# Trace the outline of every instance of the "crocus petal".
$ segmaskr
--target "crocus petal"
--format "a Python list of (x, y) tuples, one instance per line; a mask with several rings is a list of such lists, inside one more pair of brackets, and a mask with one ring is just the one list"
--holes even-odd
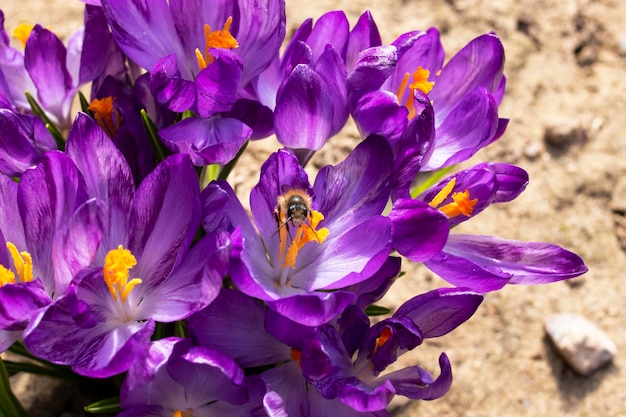
[(467, 95), (480, 86), (490, 92), (494, 92), (500, 85), (504, 63), (504, 48), (496, 34), (490, 33), (479, 37), (473, 40), (456, 54), (445, 66), (437, 80), (436, 85), (429, 95), (435, 104), (438, 119), (443, 120), (463, 99)]
[(66, 67), (66, 49), (62, 42), (57, 38), (55, 34), (37, 24), (33, 29), (25, 47), (24, 64), (37, 88), (37, 96), (42, 106), (56, 121), (64, 126), (68, 124), (69, 113), (74, 91), (72, 79)]
[(447, 217), (437, 210), (418, 200), (408, 199), (399, 199), (394, 203), (389, 216), (393, 223), (393, 240), (395, 249), (400, 253), (415, 262), (422, 262), (439, 253), (446, 243), (449, 231), (449, 225)]
[(45, 154), (41, 163), (36, 167), (25, 172), (19, 184), (17, 197), (19, 209), (24, 227), (25, 241), (34, 243), (29, 246), (29, 250), (32, 256), (35, 274), (41, 278), (48, 293), (54, 294), (54, 271), (51, 259), (52, 241), (55, 231), (69, 219), (77, 208), (87, 200), (87, 193), (84, 181), (71, 159), (63, 153), (56, 151), (52, 151)]
[(313, 150), (319, 150), (330, 136), (335, 111), (332, 96), (328, 85), (313, 69), (306, 65), (297, 65), (287, 79), (278, 93), (275, 112), (275, 129), (278, 140), (286, 147), (298, 149), (303, 148)]
[(197, 92), (197, 101), (196, 106), (198, 113), (201, 117), (208, 117), (214, 114), (226, 111), (231, 109), (235, 101), (237, 92), (241, 79), (243, 69), (243, 65), (239, 57), (234, 53), (228, 50), (212, 49), (209, 51), (215, 60), (204, 69), (200, 71), (195, 80), (195, 84)]
[(414, 297), (400, 306), (392, 317), (409, 317), (419, 328), (424, 338), (440, 337), (448, 333), (470, 318), (483, 300), (483, 296), (479, 293), (462, 289), (452, 288), (446, 288), (431, 291)]
[(214, 235), (208, 235), (197, 242), (174, 272), (156, 286), (152, 286), (145, 292), (141, 303), (135, 312), (137, 317), (150, 317), (159, 322), (171, 322), (177, 320), (181, 320), (198, 311), (214, 300), (218, 295), (228, 263), (229, 247), (222, 242)]
[(24, 94), (25, 91), (35, 92), (36, 88), (24, 65), (24, 57), (22, 52), (14, 48), (9, 45), (9, 38), (4, 27), (4, 15), (0, 10), (0, 32), (2, 36), (0, 36), (0, 93), (5, 96), (17, 107), (21, 109), (29, 109), (29, 104)]
[(350, 33), (346, 50), (346, 57), (345, 59), (347, 71), (351, 71), (357, 59), (359, 53), (367, 48), (380, 46), (382, 43), (381, 37), (376, 24), (370, 11), (365, 11), (360, 17)]
[(379, 135), (394, 143), (398, 140), (406, 128), (408, 121), (407, 117), (408, 111), (405, 106), (398, 104), (398, 100), (396, 95), (390, 92), (382, 90), (377, 90), (366, 94), (357, 102), (356, 107), (353, 111), (353, 116), (356, 123), (362, 136), (366, 137), (373, 134)]
[(347, 105), (346, 72), (345, 63), (339, 54), (333, 47), (328, 45), (315, 64), (315, 70), (325, 82), (327, 88), (331, 95), (333, 103), (333, 116), (329, 136), (333, 136), (343, 128), (348, 118), (349, 113)]
[(286, 29), (285, 5), (284, 0), (265, 0), (260, 2), (239, 2), (239, 15), (238, 30), (236, 35), (239, 45), (236, 52), (245, 64), (241, 84), (245, 85), (261, 73), (278, 54), (279, 49), (285, 37)]
[(341, 313), (354, 298), (354, 294), (340, 291), (326, 293), (317, 293), (302, 294), (267, 302), (268, 306), (282, 315), (298, 323), (308, 326), (318, 326), (328, 322)]
[(154, 277), (153, 285), (168, 275), (172, 267), (186, 251), (190, 245), (199, 225), (200, 215), (199, 189), (195, 169), (186, 155), (178, 154), (169, 157), (159, 164), (155, 170), (142, 182), (135, 195), (129, 223), (134, 228), (129, 231), (129, 248), (139, 262), (134, 269), (136, 275), (143, 278)]
[(40, 308), (46, 306), (51, 303), (50, 297), (45, 291), (41, 281), (38, 279), (33, 281), (5, 284), (0, 287), (0, 329), (8, 331), (20, 331), (25, 329), (33, 313)]
[(249, 127), (237, 119), (216, 117), (206, 119), (193, 117), (185, 119), (180, 122), (162, 129), (159, 133), (167, 147), (176, 152), (188, 154), (195, 165), (200, 166), (211, 164), (226, 164), (234, 158), (239, 150), (253, 132)]
[(446, 355), (442, 353), (439, 358), (439, 363), (441, 371), (440, 375), (433, 381), (432, 377), (429, 373), (418, 367), (411, 367), (402, 369), (383, 376), (392, 383), (398, 395), (402, 395), (412, 399), (432, 400), (443, 397), (450, 389), (452, 382), (452, 374), (450, 362)]
[(540, 242), (524, 242), (501, 239), (489, 236), (477, 236), (457, 234), (452, 235), (441, 253), (424, 264), (453, 285), (468, 287), (476, 291), (485, 292), (499, 289), (508, 283), (532, 285), (552, 282), (575, 277), (587, 272), (587, 268), (580, 257), (556, 245)]
[(255, 100), (245, 99), (238, 99), (230, 110), (224, 113), (222, 117), (229, 118), (234, 118), (239, 120), (252, 129), (251, 140), (262, 139), (272, 134), (274, 129), (274, 115), (272, 110), (265, 105)]
[(456, 107), (451, 110), (445, 119), (441, 119), (435, 104), (435, 116), (437, 120), (437, 136), (435, 144), (436, 148), (431, 157), (424, 165), (423, 170), (429, 171), (452, 165), (466, 160), (482, 148), (491, 142), (498, 129), (499, 122), (497, 105), (491, 94), (484, 87), (479, 87), (462, 98)]
[(96, 198), (104, 203), (107, 227), (104, 245), (107, 250), (115, 247), (122, 242), (126, 242), (128, 216), (135, 191), (135, 186), (130, 168), (124, 157), (94, 120), (83, 113), (79, 113), (69, 133), (66, 148), (67, 155), (72, 158), (85, 180), (90, 197)]
[(327, 219), (324, 225), (333, 228), (337, 233), (339, 227), (351, 227), (367, 217), (380, 214), (385, 206), (389, 193), (389, 182), (393, 157), (391, 149), (384, 139), (376, 137), (371, 137), (359, 144), (345, 160), (335, 166), (324, 167), (317, 175), (314, 187), (314, 194), (321, 203), (319, 209)]
[[(75, 85), (81, 85), (93, 80), (103, 72), (107, 65), (107, 61), (101, 58), (108, 55), (110, 44), (113, 40), (108, 28), (106, 18), (101, 7), (85, 6), (85, 14), (84, 34), (82, 37), (78, 56), (78, 62), (79, 76), (75, 79)], [(70, 51), (69, 45), (68, 48), (68, 68), (72, 67), (69, 62), (70, 57), (74, 55)]]
[(310, 47), (316, 60), (322, 55), (326, 49), (328, 44), (331, 44), (336, 51), (342, 56), (345, 56), (345, 52), (349, 34), (349, 24), (346, 16), (344, 12), (339, 10), (327, 12), (316, 21), (310, 35), (306, 38), (306, 42)]
[(29, 115), (20, 115), (8, 109), (0, 109), (0, 131), (2, 131), (2, 135), (0, 135), (0, 171), (6, 175), (18, 177), (27, 169), (35, 165), (41, 160), (42, 156), (45, 151), (55, 149), (56, 145), (50, 134), (44, 126), (40, 119)]
[(139, 0), (102, 0), (102, 6), (116, 41), (128, 57), (145, 69), (151, 70), (160, 58), (173, 54), (182, 58), (179, 64), (185, 79), (191, 80), (192, 76), (187, 64), (183, 47), (180, 42), (168, 3), (164, 0), (151, 1), (149, 5)]
[(193, 82), (183, 78), (177, 63), (175, 55), (167, 55), (157, 61), (152, 69), (149, 82), (150, 89), (158, 102), (164, 105), (169, 109), (176, 112), (182, 112), (191, 108), (196, 103), (196, 90)]
[(187, 319), (188, 325), (194, 336), (202, 345), (226, 352), (242, 367), (247, 368), (267, 365), (284, 361), (290, 358), (290, 350), (288, 346), (282, 343), (265, 331), (264, 325), (265, 307), (256, 300), (238, 291), (222, 289), (213, 303)]
[(0, 330), (0, 353), (4, 353), (8, 349), (21, 337), (23, 331), (12, 331)]
[(18, 248), (25, 248), (26, 244), (24, 238), (24, 231), (18, 208), (17, 202), (18, 184), (10, 178), (0, 174), (0, 194), (3, 198), (0, 198), (0, 238), (0, 242), (3, 250), (0, 250), (0, 265), (8, 265), (10, 258), (5, 248), (6, 243), (5, 239), (9, 240)]

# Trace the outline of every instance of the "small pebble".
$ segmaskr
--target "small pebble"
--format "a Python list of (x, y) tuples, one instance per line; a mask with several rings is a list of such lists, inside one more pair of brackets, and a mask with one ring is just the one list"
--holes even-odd
[(564, 148), (578, 142), (584, 142), (586, 138), (586, 132), (579, 126), (575, 124), (575, 122), (567, 120), (562, 120), (546, 126), (544, 129), (544, 140), (546, 144), (556, 148)]
[(601, 330), (593, 323), (579, 315), (563, 313), (549, 316), (544, 322), (547, 334), (553, 342), (558, 352), (575, 371), (583, 375), (588, 375), (612, 360), (617, 352), (616, 344)]

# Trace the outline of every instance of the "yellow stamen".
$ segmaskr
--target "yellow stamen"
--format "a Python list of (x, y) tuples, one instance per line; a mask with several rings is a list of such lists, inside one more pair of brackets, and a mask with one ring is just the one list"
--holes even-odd
[(33, 272), (32, 257), (27, 251), (19, 252), (14, 244), (10, 242), (6, 242), (6, 246), (9, 251), (13, 260), (16, 272), (20, 282), (29, 282), (33, 280)]
[[(411, 119), (415, 117), (417, 113), (414, 107), (415, 104), (414, 93), (416, 89), (424, 94), (428, 94), (432, 89), (435, 83), (427, 80), (430, 74), (430, 71), (420, 66), (411, 74), (406, 73), (401, 82), (396, 94), (400, 103), (402, 102), (408, 86), (409, 92), (403, 105), (409, 110), (408, 119)], [(409, 79), (412, 75), (413, 80), (409, 85)]]
[(1, 265), (0, 266), (0, 287), (1, 287), (6, 284), (13, 283), (15, 283), (15, 274), (9, 269)]
[(182, 410), (177, 410), (173, 413), (173, 417), (195, 417), (195, 414), (194, 414), (192, 409), (187, 409), (186, 411)]
[(472, 215), (475, 206), (478, 201), (478, 198), (470, 199), (470, 195), (469, 190), (453, 193), (451, 197), (453, 201), (445, 205), (440, 207), (441, 203), (450, 195), (456, 183), (456, 178), (452, 178), (437, 194), (431, 201), (429, 204), (431, 207), (436, 208), (446, 215), (448, 218), (452, 218), (461, 215), (468, 217)]
[(419, 66), (413, 74), (413, 83), (410, 84), (409, 87), (411, 91), (418, 90), (427, 95), (432, 89), (435, 83), (427, 80), (430, 74), (430, 71)]
[(120, 244), (117, 249), (112, 250), (108, 252), (105, 258), (103, 270), (104, 279), (115, 302), (118, 300), (118, 295), (122, 302), (126, 302), (127, 296), (135, 286), (142, 283), (142, 279), (134, 278), (129, 281), (129, 270), (137, 264), (136, 259), (129, 250), (125, 249)]
[[(295, 265), (296, 258), (300, 249), (307, 243), (315, 241), (321, 245), (329, 235), (329, 230), (326, 228), (317, 229), (317, 227), (324, 217), (321, 213), (315, 210), (310, 210), (310, 221), (304, 222), (296, 228), (293, 234), (289, 248), (286, 247), (287, 233), (286, 227), (282, 227), (279, 233), (280, 237), (280, 245), (279, 260), (285, 255), (282, 267), (289, 266), (293, 269)], [(285, 214), (281, 212), (281, 222), (285, 223)]]
[(23, 46), (25, 47), (27, 41), (34, 27), (35, 26), (30, 24), (22, 23), (15, 28), (12, 34), (13, 37), (22, 43)]
[(115, 98), (111, 96), (100, 99), (95, 99), (89, 104), (88, 109), (94, 113), (94, 116), (99, 126), (106, 132), (108, 136), (112, 138), (118, 130), (121, 120), (121, 116), (118, 110), (113, 107)]
[(233, 49), (239, 46), (237, 41), (230, 32), (230, 28), (232, 24), (232, 17), (229, 17), (225, 23), (223, 29), (212, 32), (209, 24), (204, 24), (205, 44), (204, 56), (198, 48), (195, 52), (198, 64), (200, 70), (205, 68), (214, 61), (214, 57), (210, 55), (209, 50), (212, 49)]

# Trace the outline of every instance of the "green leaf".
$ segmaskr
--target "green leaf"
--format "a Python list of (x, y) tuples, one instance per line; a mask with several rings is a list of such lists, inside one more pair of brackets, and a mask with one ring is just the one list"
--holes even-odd
[(93, 114), (88, 108), (90, 104), (82, 92), (83, 91), (78, 91), (78, 94), (81, 108), (82, 112), (86, 113), (93, 116)]
[(449, 166), (433, 172), (428, 178), (410, 192), (412, 198), (416, 198), (420, 194), (435, 184), (449, 172), (454, 166)]
[(376, 305), (372, 305), (368, 307), (367, 307), (365, 311), (366, 315), (371, 316), (377, 316), (386, 315), (390, 314), (391, 310), (388, 308)]
[(4, 361), (0, 358), (0, 416), (13, 417), (29, 417), (11, 390), (8, 373), (4, 365)]
[(64, 151), (65, 147), (65, 139), (60, 131), (52, 122), (47, 116), (45, 112), (29, 92), (25, 92), (25, 95), (31, 107), (33, 114), (40, 118), (46, 127), (53, 137), (56, 143), (59, 150)]
[(109, 413), (117, 413), (121, 411), (121, 409), (119, 401), (119, 397), (113, 397), (93, 403), (84, 407), (84, 410), (90, 413), (96, 414)]
[(160, 162), (164, 160), (169, 153), (163, 144), (158, 134), (158, 129), (147, 113), (143, 108), (140, 113), (144, 127), (148, 135), (150, 142), (152, 145), (157, 161)]

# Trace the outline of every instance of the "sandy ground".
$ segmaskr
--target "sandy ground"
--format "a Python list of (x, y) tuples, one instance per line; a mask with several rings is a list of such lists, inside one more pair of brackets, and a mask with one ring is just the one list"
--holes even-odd
[[(504, 43), (507, 56), (507, 92), (499, 114), (512, 120), (502, 140), (475, 156), (471, 162), (500, 161), (518, 164), (530, 173), (531, 183), (523, 195), (510, 204), (493, 207), (458, 229), (463, 232), (556, 243), (582, 255), (590, 269), (588, 274), (574, 280), (541, 287), (509, 287), (488, 296), (476, 315), (459, 329), (403, 357), (403, 363), (416, 363), (435, 371), (439, 353), (444, 350), (451, 357), (455, 380), (447, 397), (433, 402), (394, 402), (394, 414), (401, 417), (460, 416), (468, 417), (497, 416), (585, 416), (622, 417), (626, 415), (625, 366), (626, 335), (624, 314), (626, 267), (626, 152), (626, 72), (626, 2), (615, 0), (524, 0), (512, 1), (451, 0), (436, 2), (413, 0), (320, 0), (304, 3), (288, 1), (288, 35), (307, 17), (317, 17), (327, 10), (344, 9), (353, 24), (364, 9), (371, 9), (386, 43), (405, 31), (436, 26), (441, 30), (443, 43), (449, 55), (480, 34), (495, 30)], [(620, 352), (613, 363), (587, 377), (578, 376), (560, 359), (544, 336), (543, 319), (552, 313), (575, 312), (593, 321), (615, 341)], [(10, 31), (18, 22), (40, 22), (65, 38), (82, 24), (81, 3), (67, 0), (0, 1)], [(423, 268), (406, 263), (406, 273), (385, 301), (392, 308), (415, 294), (444, 284)], [(256, 145), (232, 179), (241, 196), (258, 180), (254, 169), (274, 148), (271, 142)], [(316, 156), (312, 165), (336, 161), (357, 140), (354, 128), (347, 128)], [(554, 127), (565, 131), (565, 138), (557, 142), (546, 139), (546, 132)], [(82, 414), (66, 405), (56, 414), (68, 417)], [(64, 398), (75, 394), (66, 389)], [(43, 415), (53, 415), (48, 407)]]

